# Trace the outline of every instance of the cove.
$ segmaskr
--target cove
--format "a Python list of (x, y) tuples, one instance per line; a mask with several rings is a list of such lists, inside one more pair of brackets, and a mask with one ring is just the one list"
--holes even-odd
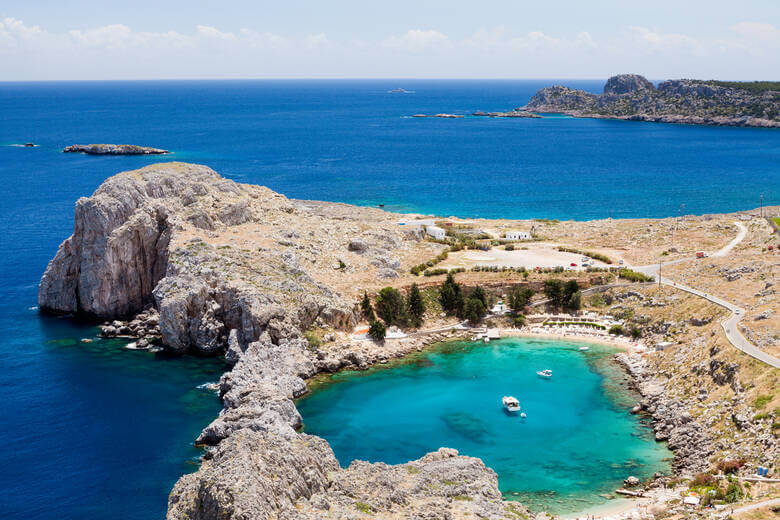
[[(306, 432), (326, 438), (343, 467), (356, 459), (394, 464), (405, 463), (444, 446), (457, 449), (461, 454), (478, 457), (498, 473), (499, 486), (506, 499), (519, 500), (533, 510), (564, 514), (603, 504), (608, 500), (598, 495), (613, 492), (629, 474), (645, 479), (657, 472), (669, 472), (671, 453), (665, 445), (655, 442), (650, 428), (628, 410), (638, 397), (628, 390), (626, 375), (610, 360), (617, 351), (610, 346), (591, 344), (588, 352), (579, 351), (582, 343), (525, 338), (507, 338), (485, 344), (462, 341), (444, 343), (400, 361), (363, 372), (345, 371), (311, 383), (311, 393), (298, 401)], [(517, 397), (527, 418), (507, 414), (500, 405), (503, 394)], [(549, 367), (553, 372), (552, 380), (541, 379), (535, 372)]]

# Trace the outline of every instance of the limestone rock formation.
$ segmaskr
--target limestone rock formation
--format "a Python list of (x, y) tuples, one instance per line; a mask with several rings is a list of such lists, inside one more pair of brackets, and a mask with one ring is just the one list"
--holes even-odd
[(655, 88), (651, 82), (641, 75), (631, 74), (623, 74), (609, 78), (604, 88), (604, 94), (626, 94), (632, 92), (644, 90), (654, 90)]
[(68, 146), (63, 149), (63, 153), (84, 153), (90, 155), (157, 155), (170, 153), (163, 149), (123, 144), (119, 145), (113, 144), (90, 144), (88, 145), (72, 145)]
[(577, 117), (606, 118), (674, 123), (739, 126), (780, 127), (780, 84), (757, 85), (746, 83), (688, 80), (670, 80), (661, 82), (656, 89), (643, 75), (624, 74), (609, 78), (601, 95), (557, 85), (543, 88), (537, 92), (523, 109), (543, 113), (563, 113)]

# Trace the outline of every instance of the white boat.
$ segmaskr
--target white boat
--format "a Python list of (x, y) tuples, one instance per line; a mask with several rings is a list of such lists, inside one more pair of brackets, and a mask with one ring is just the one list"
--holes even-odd
[(520, 411), (520, 407), (519, 402), (515, 397), (509, 396), (504, 396), (502, 399), (502, 403), (505, 409), (510, 412), (516, 412)]
[(589, 347), (585, 346), (581, 346), (580, 348), (579, 346), (579, 351), (588, 351), (589, 349)]
[(490, 339), (487, 335), (484, 338), (484, 343), (489, 343)]
[(544, 369), (546, 370), (538, 371), (536, 373), (537, 375), (543, 378), (551, 378), (552, 376), (552, 371), (549, 369)]

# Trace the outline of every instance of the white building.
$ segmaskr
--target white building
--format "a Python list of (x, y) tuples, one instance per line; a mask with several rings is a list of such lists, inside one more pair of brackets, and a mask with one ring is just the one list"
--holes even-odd
[(436, 239), (444, 240), (446, 236), (445, 230), (437, 226), (433, 225), (428, 225), (426, 229), (427, 234)]
[(523, 231), (507, 231), (504, 237), (508, 240), (530, 240), (531, 238), (530, 233)]

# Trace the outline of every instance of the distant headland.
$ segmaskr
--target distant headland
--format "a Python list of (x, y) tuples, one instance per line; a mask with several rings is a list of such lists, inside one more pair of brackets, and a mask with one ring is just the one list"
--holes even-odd
[(539, 113), (561, 113), (575, 117), (601, 118), (672, 123), (762, 127), (780, 127), (780, 82), (742, 82), (683, 79), (663, 81), (656, 87), (642, 75), (623, 74), (609, 78), (604, 87), (603, 93), (599, 95), (558, 85), (543, 88), (534, 95), (523, 110)]

